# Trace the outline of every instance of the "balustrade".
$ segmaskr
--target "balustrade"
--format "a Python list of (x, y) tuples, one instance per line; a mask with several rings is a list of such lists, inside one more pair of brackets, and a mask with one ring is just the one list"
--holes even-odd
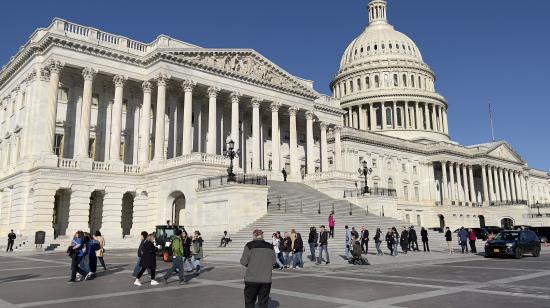
[(59, 158), (58, 161), (58, 167), (63, 168), (74, 169), (78, 168), (78, 161), (73, 159), (65, 158)]

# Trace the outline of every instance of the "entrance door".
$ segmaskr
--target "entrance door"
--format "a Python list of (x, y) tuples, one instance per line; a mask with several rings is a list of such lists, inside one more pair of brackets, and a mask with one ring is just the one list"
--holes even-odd
[(440, 226), (440, 232), (444, 232), (443, 231), (445, 228), (445, 221), (444, 216), (440, 214), (439, 216), (438, 214)]

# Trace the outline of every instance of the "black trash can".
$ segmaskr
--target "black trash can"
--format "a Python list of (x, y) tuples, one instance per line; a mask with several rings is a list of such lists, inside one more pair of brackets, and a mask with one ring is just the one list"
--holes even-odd
[(35, 236), (35, 245), (38, 247), (40, 244), (40, 248), (45, 242), (45, 232), (43, 231), (36, 231)]

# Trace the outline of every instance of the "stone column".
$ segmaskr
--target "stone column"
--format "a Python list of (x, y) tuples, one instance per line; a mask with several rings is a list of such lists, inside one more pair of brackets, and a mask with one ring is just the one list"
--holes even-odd
[(87, 67), (83, 69), (82, 73), (84, 80), (81, 113), (80, 126), (78, 132), (78, 138), (76, 142), (76, 158), (81, 159), (90, 159), (88, 154), (89, 150), (90, 125), (91, 117), (92, 97), (93, 79), (97, 73), (96, 69)]
[(139, 129), (139, 151), (138, 160), (140, 165), (147, 165), (149, 162), (150, 131), (151, 103), (151, 98), (152, 86), (149, 81), (142, 82), (143, 96), (143, 102), (141, 108), (141, 115)]
[(320, 122), (319, 124), (320, 128), (321, 144), (321, 150), (320, 154), (321, 158), (321, 171), (324, 172), (329, 171), (328, 156), (327, 130), (328, 124), (324, 122)]
[(483, 164), (481, 165), (482, 169), (482, 177), (483, 195), (483, 199), (482, 201), (484, 205), (489, 205), (491, 199), (488, 188), (487, 168), (487, 166)]
[(498, 201), (502, 201), (502, 199), (500, 193), (500, 186), (498, 176), (498, 169), (497, 167), (493, 167), (493, 178), (495, 182), (495, 200)]
[(421, 116), (420, 109), (418, 101), (416, 101), (414, 102), (415, 112), (415, 118), (414, 116), (415, 125), (412, 127), (418, 130), (421, 129)]
[(300, 165), (299, 167), (297, 148), (298, 147), (297, 138), (296, 116), (299, 109), (297, 107), (291, 106), (289, 109), (290, 143), (289, 145), (290, 163), (291, 171), (292, 175), (296, 176), (300, 176)]
[(508, 180), (508, 189), (510, 193), (509, 194), (512, 201), (517, 202), (517, 200), (514, 182), (513, 171), (509, 170), (508, 170), (507, 174)]
[(464, 194), (462, 189), (462, 185), (461, 168), (460, 163), (457, 163), (455, 167), (456, 167), (457, 186), (457, 199), (459, 202), (463, 202), (465, 199), (463, 198)]
[[(75, 184), (70, 187), (71, 190), (68, 225), (67, 227), (66, 235), (72, 236), (76, 231), (90, 228), (89, 227), (89, 218), (90, 206), (91, 200), (90, 200), (92, 189), (85, 185)], [(53, 209), (53, 202), (49, 204)], [(53, 200), (53, 195), (49, 197)]]
[(387, 125), (386, 114), (385, 102), (381, 102), (381, 107), (382, 121), (381, 126), (382, 130), (385, 130)]
[[(237, 92), (233, 92), (230, 94), (231, 104), (231, 138), (235, 143), (234, 148), (236, 152), (240, 147), (240, 142), (239, 119), (239, 102), (241, 94)], [(236, 166), (234, 167), (241, 168), (240, 164), (241, 158), (235, 160)]]
[(406, 129), (410, 129), (412, 125), (413, 126), (411, 122), (409, 122), (409, 109), (408, 102), (406, 101), (404, 101), (404, 108), (403, 106), (404, 111), (404, 115), (403, 128)]
[(432, 113), (431, 117), (432, 131), (437, 131), (436, 116), (436, 106), (435, 104), (431, 104), (432, 106)]
[(146, 191), (137, 191), (134, 199), (133, 208), (132, 227), (130, 233), (132, 235), (136, 238), (139, 238), (141, 231), (145, 231), (148, 230), (148, 223), (150, 215), (149, 210), (149, 204), (148, 195)]
[(365, 130), (365, 115), (361, 104), (359, 105), (358, 106), (358, 129), (363, 130)]
[(450, 183), (449, 187), (450, 197), (451, 202), (455, 201), (455, 196), (454, 191), (455, 189), (454, 184), (455, 180), (454, 173), (454, 163), (452, 162), (451, 161), (449, 166), (450, 176)]
[(121, 163), (120, 153), (121, 133), (122, 112), (123, 96), (123, 87), (128, 77), (120, 75), (115, 75), (113, 80), (115, 85), (115, 94), (114, 101), (112, 109), (111, 130), (110, 157), (110, 162), (117, 162)]
[(447, 173), (447, 169), (446, 171), (447, 166), (447, 162), (445, 161), (441, 161), (442, 169), (442, 179), (443, 183), (442, 183), (441, 187), (443, 194), (443, 199), (444, 201), (448, 201), (449, 200), (448, 193)]
[(16, 87), (15, 92), (16, 90), (16, 111), (14, 115), (14, 122), (21, 126), (20, 115), (20, 110), (24, 103), (23, 100), (24, 99), (23, 94), (25, 86), (26, 88), (26, 83), (24, 80), (20, 85)]
[(448, 134), (449, 133), (448, 129), (448, 125), (447, 112), (445, 108), (443, 111), (443, 123), (444, 133)]
[(464, 201), (466, 202), (470, 202), (472, 201), (470, 197), (469, 189), (469, 185), (468, 168), (470, 168), (470, 166), (466, 166), (464, 163), (462, 166), (462, 175), (463, 183), (464, 197)]
[(473, 174), (473, 166), (468, 166), (469, 179), (470, 189), (470, 202), (473, 203), (477, 203), (477, 198), (475, 188), (475, 186)]
[(313, 152), (314, 144), (313, 129), (313, 125), (314, 113), (308, 110), (305, 115), (306, 117), (306, 134), (307, 132), (306, 141), (306, 156), (307, 170), (307, 174), (315, 174), (315, 169), (314, 160), (315, 158)]
[(511, 201), (510, 183), (508, 175), (508, 169), (502, 169), (503, 177), (504, 179), (505, 195), (507, 201)]
[(491, 202), (495, 201), (494, 189), (493, 184), (493, 177), (492, 166), (487, 166), (487, 180), (489, 191), (487, 195), (486, 199), (489, 203), (488, 202), (489, 206)]
[(166, 89), (167, 83), (171, 77), (167, 74), (159, 73), (156, 78), (157, 84), (157, 96), (156, 113), (155, 120), (156, 118), (155, 135), (155, 144), (153, 161), (159, 162), (165, 159), (164, 155), (165, 139), (165, 121), (166, 99)]
[(334, 158), (335, 169), (339, 171), (343, 170), (342, 169), (342, 156), (341, 151), (342, 153), (341, 140), (341, 127), (335, 125), (334, 130), (334, 134), (335, 142), (334, 149), (335, 153)]
[(259, 110), (262, 100), (258, 98), (252, 98), (253, 116), (252, 135), (252, 165), (252, 169), (254, 173), (260, 171), (260, 165), (261, 161), (260, 152), (260, 110)]
[(498, 169), (499, 187), (500, 191), (500, 195), (501, 201), (507, 201), (506, 193), (506, 189), (504, 180), (503, 175), (502, 168), (499, 167)]
[(351, 105), (348, 109), (348, 126), (352, 128), (354, 128), (353, 117), (353, 109), (352, 111), (353, 107)]
[(392, 118), (393, 124), (392, 128), (397, 129), (397, 108), (396, 101), (393, 101), (392, 112), (393, 120)]
[(47, 131), (40, 132), (43, 147), (41, 150), (41, 154), (53, 155), (53, 149), (56, 127), (56, 121), (58, 98), (58, 94), (60, 74), (64, 65), (65, 64), (59, 61), (53, 60), (49, 62), (49, 72), (48, 101), (47, 113), (44, 115), (40, 115), (40, 117), (46, 117), (45, 121), (47, 125), (43, 128)]
[(434, 164), (433, 162), (429, 162), (427, 163), (428, 169), (428, 192), (429, 196), (428, 199), (431, 200), (437, 200), (435, 193), (436, 190), (434, 186), (435, 178)]
[(376, 121), (376, 112), (374, 112), (373, 103), (368, 103), (369, 107), (370, 123), (371, 123), (370, 130), (372, 131), (376, 130), (377, 126)]
[(217, 137), (217, 96), (220, 90), (219, 88), (211, 86), (207, 90), (209, 98), (208, 130), (207, 137), (207, 154), (216, 154), (217, 140), (216, 135)]
[(519, 175), (518, 177), (519, 172), (514, 172), (514, 181), (515, 185), (516, 195), (518, 201), (523, 200), (524, 200), (524, 198), (522, 194), (521, 185), (519, 179)]
[(186, 80), (182, 82), (182, 86), (184, 93), (184, 100), (183, 133), (182, 155), (190, 154), (193, 150), (192, 135), (192, 129), (193, 99), (193, 90), (196, 85), (196, 82), (190, 80)]
[(121, 224), (122, 214), (121, 216), (122, 208), (122, 202), (123, 194), (122, 192), (113, 190), (113, 191), (108, 190), (103, 198), (102, 221), (101, 231), (104, 236), (108, 239), (113, 240), (117, 240), (122, 239), (122, 228)]
[(424, 128), (425, 130), (429, 130), (430, 126), (429, 113), (428, 107), (428, 103), (424, 103)]
[(439, 118), (440, 126), (440, 132), (444, 133), (444, 125), (443, 112), (444, 114), (443, 106), (439, 106), (439, 114), (440, 120)]
[(272, 131), (272, 142), (271, 146), (272, 154), (272, 170), (277, 172), (277, 176), (281, 170), (280, 157), (280, 143), (279, 136), (280, 138), (279, 125), (279, 110), (282, 104), (274, 102), (271, 105), (272, 117), (271, 121), (273, 122), (271, 127)]

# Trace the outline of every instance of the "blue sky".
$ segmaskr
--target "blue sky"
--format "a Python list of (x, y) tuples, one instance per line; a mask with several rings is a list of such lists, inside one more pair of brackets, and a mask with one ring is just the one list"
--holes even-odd
[[(495, 138), (507, 140), (532, 167), (550, 171), (550, 96), (548, 92), (550, 85), (550, 1), (544, 0), (469, 0), (453, 1), (431, 0), (390, 0), (389, 21), (400, 31), (406, 34), (416, 42), (425, 60), (437, 74), (437, 90), (446, 97), (449, 103), (449, 121), (451, 137), (462, 144), (472, 144), (491, 141), (487, 105), (490, 101), (495, 107)], [(1, 6), (0, 33), (3, 43), (0, 49), (0, 63), (5, 64), (37, 27), (46, 27), (55, 16), (146, 42), (152, 41), (160, 33), (205, 47), (255, 49), (291, 73), (314, 81), (317, 91), (329, 94), (328, 85), (339, 64), (341, 55), (350, 41), (360, 34), (368, 22), (366, 7), (368, 0), (289, 0), (267, 1), (250, 0), (166, 1), (116, 0), (72, 1), (68, 0), (42, 1), (5, 1)]]

